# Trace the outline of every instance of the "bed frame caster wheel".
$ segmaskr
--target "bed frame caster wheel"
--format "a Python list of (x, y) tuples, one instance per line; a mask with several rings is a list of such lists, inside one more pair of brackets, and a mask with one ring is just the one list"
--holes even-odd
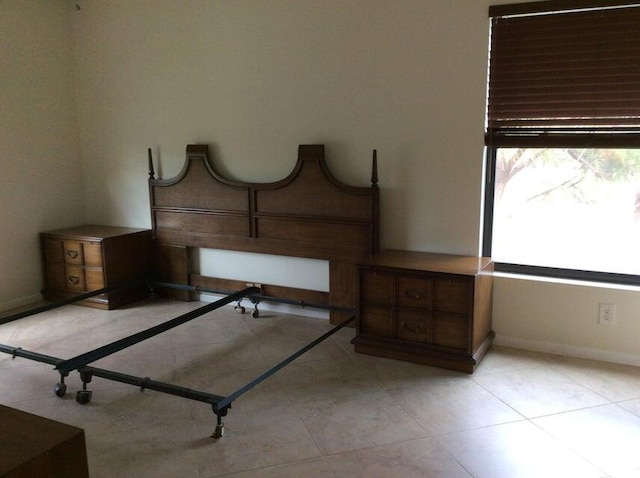
[(76, 396), (76, 401), (81, 404), (86, 404), (90, 402), (92, 397), (92, 391), (86, 390), (80, 390), (82, 391), (77, 391)]
[(53, 390), (56, 396), (61, 397), (65, 396), (67, 389), (67, 387), (65, 383), (57, 383), (54, 388)]
[(254, 318), (258, 318), (259, 316), (259, 310), (256, 308), (255, 308), (252, 314), (253, 319)]
[(235, 311), (239, 314), (244, 314), (246, 311), (245, 307), (239, 304), (234, 307)]
[(228, 410), (231, 406), (230, 404), (220, 409), (216, 408), (218, 407), (214, 403), (213, 407), (212, 407), (217, 419), (217, 423), (213, 433), (211, 434), (211, 438), (217, 439), (222, 438), (224, 432), (224, 428), (223, 417), (227, 415)]
[(217, 439), (221, 439), (224, 434), (224, 426), (223, 424), (220, 424), (216, 425), (215, 429), (211, 436), (212, 438)]

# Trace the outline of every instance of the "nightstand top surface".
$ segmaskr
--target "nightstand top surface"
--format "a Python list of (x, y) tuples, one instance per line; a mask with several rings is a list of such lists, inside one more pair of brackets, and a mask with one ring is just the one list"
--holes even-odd
[(112, 237), (148, 231), (150, 229), (135, 228), (114, 226), (94, 225), (83, 225), (81, 226), (66, 228), (43, 232), (42, 234), (60, 236), (71, 236), (98, 239), (102, 239)]
[(475, 275), (493, 271), (493, 263), (491, 258), (483, 257), (456, 255), (398, 250), (385, 250), (375, 255), (362, 265), (401, 269), (467, 275)]

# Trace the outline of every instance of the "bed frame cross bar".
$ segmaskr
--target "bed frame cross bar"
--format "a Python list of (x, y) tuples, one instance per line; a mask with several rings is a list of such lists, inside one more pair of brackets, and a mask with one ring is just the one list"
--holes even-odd
[(143, 341), (178, 326), (223, 306), (259, 291), (257, 287), (249, 287), (242, 290), (168, 321), (132, 335), (59, 363), (56, 368), (63, 376), (86, 365)]
[(352, 316), (334, 327), (329, 331), (311, 342), (294, 353), (252, 381), (221, 400), (215, 404), (214, 411), (217, 414), (230, 406), (233, 401), (256, 386), (305, 353), (325, 340), (329, 337), (355, 320), (355, 316)]

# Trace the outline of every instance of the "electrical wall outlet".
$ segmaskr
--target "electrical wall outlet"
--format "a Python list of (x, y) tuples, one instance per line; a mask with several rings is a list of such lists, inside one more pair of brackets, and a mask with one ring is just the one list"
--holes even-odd
[(609, 303), (599, 303), (599, 314), (598, 323), (601, 325), (614, 325), (615, 317), (615, 304)]

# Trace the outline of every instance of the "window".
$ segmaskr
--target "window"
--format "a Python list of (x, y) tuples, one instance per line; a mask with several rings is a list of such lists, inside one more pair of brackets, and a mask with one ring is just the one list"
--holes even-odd
[(483, 254), (494, 258), (497, 270), (640, 285), (640, 34), (640, 2), (613, 2), (584, 0), (579, 2), (549, 1), (490, 7), (491, 41), (486, 139), (487, 165)]

